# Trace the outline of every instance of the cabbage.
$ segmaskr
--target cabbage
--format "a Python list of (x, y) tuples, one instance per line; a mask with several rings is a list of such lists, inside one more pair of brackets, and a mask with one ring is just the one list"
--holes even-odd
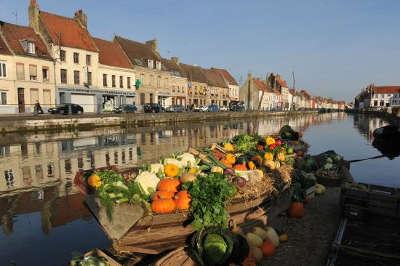
[(222, 262), (225, 256), (226, 251), (227, 253), (228, 246), (224, 239), (221, 235), (212, 233), (211, 234), (207, 234), (207, 235), (204, 241), (204, 249), (208, 260), (214, 264), (218, 264)]

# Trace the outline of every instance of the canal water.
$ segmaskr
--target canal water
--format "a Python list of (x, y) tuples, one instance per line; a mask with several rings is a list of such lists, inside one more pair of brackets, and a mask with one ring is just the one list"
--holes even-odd
[[(262, 135), (277, 133), (282, 125), (288, 124), (304, 134), (304, 140), (311, 144), (310, 153), (315, 154), (332, 149), (341, 154), (348, 160), (360, 159), (380, 155), (379, 151), (372, 146), (372, 130), (386, 124), (382, 119), (365, 116), (349, 116), (343, 113), (310, 115), (288, 119), (282, 117), (266, 118), (256, 121), (241, 120), (224, 122), (188, 123), (172, 127), (167, 125), (154, 128), (146, 128), (127, 130), (112, 128), (81, 132), (29, 135), (9, 135), (0, 137), (0, 265), (67, 265), (69, 260), (75, 252), (84, 252), (96, 247), (105, 248), (111, 244), (83, 203), (83, 198), (73, 184), (73, 177), (78, 170), (113, 165), (124, 167), (135, 166), (144, 162), (151, 162), (172, 152), (185, 150), (189, 147), (205, 146), (243, 132), (257, 132)], [(400, 187), (400, 158), (391, 159), (385, 157), (379, 159), (362, 161), (351, 165), (351, 172), (356, 180), (361, 182)]]

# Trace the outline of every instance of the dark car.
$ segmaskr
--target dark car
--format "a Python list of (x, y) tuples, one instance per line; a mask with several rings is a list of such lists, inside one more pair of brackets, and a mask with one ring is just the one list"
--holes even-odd
[(245, 109), (244, 102), (242, 101), (231, 101), (229, 104), (229, 110), (231, 111), (238, 112), (245, 111)]
[(81, 114), (85, 111), (83, 111), (83, 107), (77, 104), (67, 103), (66, 104), (62, 104), (56, 107), (49, 108), (48, 111), (49, 113), (54, 114), (66, 114), (64, 115), (71, 114)]
[(174, 105), (170, 106), (166, 108), (166, 112), (183, 112), (185, 111), (185, 107), (182, 105)]
[(219, 110), (219, 106), (215, 104), (210, 104), (208, 107), (208, 112), (218, 112)]
[(116, 113), (134, 113), (138, 110), (137, 109), (136, 105), (132, 104), (126, 104), (115, 108), (113, 111)]
[(164, 109), (160, 104), (156, 103), (148, 103), (143, 105), (143, 111), (146, 113), (156, 113), (163, 112), (164, 110)]

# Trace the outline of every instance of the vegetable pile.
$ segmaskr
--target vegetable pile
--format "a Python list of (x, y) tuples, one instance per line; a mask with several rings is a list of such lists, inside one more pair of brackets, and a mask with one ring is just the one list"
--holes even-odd
[[(200, 150), (191, 149), (187, 152), (173, 154), (157, 163), (141, 166), (136, 178), (127, 178), (115, 171), (108, 170), (95, 172), (86, 177), (86, 181), (107, 211), (108, 217), (112, 220), (112, 209), (119, 204), (140, 204), (150, 213), (155, 215), (179, 212), (189, 212), (192, 219), (192, 225), (197, 230), (204, 228), (216, 226), (227, 228), (228, 215), (227, 204), (235, 197), (241, 197), (247, 193), (254, 194), (254, 187), (261, 191), (266, 189), (265, 184), (276, 170), (285, 165), (289, 166), (293, 165), (295, 156), (293, 147), (288, 142), (284, 141), (278, 136), (263, 136), (242, 134)], [(290, 182), (290, 174), (284, 179), (283, 183)]]

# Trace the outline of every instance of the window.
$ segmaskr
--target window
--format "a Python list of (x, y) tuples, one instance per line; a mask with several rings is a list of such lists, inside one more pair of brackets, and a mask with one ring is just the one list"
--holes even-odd
[(149, 59), (148, 60), (148, 68), (153, 69), (154, 67), (154, 65), (153, 60)]
[(91, 65), (91, 55), (86, 55), (86, 65), (89, 66)]
[(29, 70), (30, 80), (37, 80), (37, 66), (35, 65), (29, 65)]
[(131, 78), (129, 77), (127, 77), (127, 88), (130, 89), (131, 87)]
[(42, 77), (43, 81), (49, 81), (49, 75), (48, 77), (49, 72), (49, 68), (47, 67), (43, 67), (42, 70)]
[(36, 53), (35, 44), (34, 42), (28, 40), (25, 40), (21, 41), (22, 46), (25, 52), (30, 54), (34, 54)]
[(0, 78), (2, 77), (6, 77), (7, 75), (6, 67), (6, 63), (4, 62), (0, 62)]
[(144, 73), (140, 74), (140, 79), (142, 86), (144, 83), (144, 74), (142, 74)]
[(120, 76), (119, 82), (120, 88), (123, 88), (123, 76)]
[(90, 85), (88, 86), (92, 85), (92, 72), (87, 72), (87, 85)]
[(61, 69), (60, 72), (61, 83), (66, 84), (67, 82), (67, 70), (65, 69)]
[(7, 93), (5, 92), (0, 92), (0, 104), (2, 105), (6, 105), (7, 103)]
[(61, 62), (65, 62), (66, 60), (66, 51), (64, 50), (60, 50), (60, 60)]
[(156, 69), (161, 70), (161, 62), (160, 61), (156, 61)]
[(107, 74), (103, 74), (103, 87), (107, 87), (108, 86), (107, 83)]
[(161, 86), (161, 78), (159, 75), (157, 78), (157, 88), (160, 88)]
[(79, 64), (79, 53), (74, 52), (73, 55), (73, 62), (77, 64)]
[(80, 71), (74, 71), (74, 83), (75, 85), (79, 85), (80, 83)]
[(115, 75), (112, 75), (112, 87), (116, 87), (116, 79), (115, 81), (116, 77)]
[(20, 63), (17, 63), (16, 66), (17, 76), (17, 80), (24, 80), (25, 78), (24, 68), (24, 64)]

